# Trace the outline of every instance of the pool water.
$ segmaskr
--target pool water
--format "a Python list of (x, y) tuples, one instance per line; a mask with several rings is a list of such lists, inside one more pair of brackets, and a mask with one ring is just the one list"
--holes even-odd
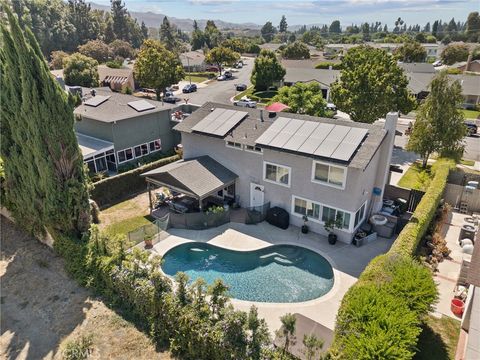
[(190, 276), (191, 282), (201, 277), (209, 284), (219, 277), (229, 286), (229, 295), (236, 299), (260, 302), (291, 303), (312, 300), (325, 294), (333, 287), (334, 279), (332, 267), (327, 260), (320, 255), (312, 251), (301, 247), (290, 245), (276, 245), (253, 251), (238, 251), (230, 250), (204, 243), (190, 242), (171, 248), (163, 257), (162, 269), (165, 274), (173, 276), (181, 270)]

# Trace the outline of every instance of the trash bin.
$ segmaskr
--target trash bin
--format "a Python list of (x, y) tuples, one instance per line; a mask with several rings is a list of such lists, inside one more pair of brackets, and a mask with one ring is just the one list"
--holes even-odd
[(268, 210), (266, 215), (266, 219), (269, 224), (273, 225), (282, 229), (287, 229), (289, 225), (289, 213), (285, 210), (279, 207), (273, 207)]
[(470, 224), (463, 224), (461, 228), (458, 241), (459, 241), (463, 239), (471, 239), (473, 243), (475, 240), (475, 226)]

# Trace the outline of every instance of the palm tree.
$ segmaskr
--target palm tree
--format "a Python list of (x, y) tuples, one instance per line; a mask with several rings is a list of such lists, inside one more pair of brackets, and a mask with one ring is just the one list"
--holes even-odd
[(287, 313), (280, 318), (282, 325), (282, 327), (278, 330), (277, 335), (277, 336), (286, 338), (285, 339), (285, 343), (283, 351), (284, 356), (285, 355), (291, 342), (293, 343), (294, 339), (294, 335), (296, 327), (296, 318), (294, 314), (288, 313)]

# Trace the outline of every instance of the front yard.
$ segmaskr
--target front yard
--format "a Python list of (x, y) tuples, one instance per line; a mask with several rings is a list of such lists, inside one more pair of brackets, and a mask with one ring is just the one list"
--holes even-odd
[(462, 111), (465, 117), (465, 119), (476, 119), (480, 117), (480, 111), (474, 110), (470, 110), (462, 109)]
[(417, 163), (412, 164), (402, 177), (398, 183), (398, 186), (409, 189), (415, 189), (425, 191), (429, 185), (431, 180), (430, 165), (427, 165), (427, 169), (423, 169), (421, 163), (415, 162)]
[(460, 331), (460, 321), (454, 319), (446, 316), (439, 318), (432, 316), (428, 316), (419, 339), (418, 346), (418, 351), (413, 360), (428, 360), (432, 359), (439, 360), (453, 360), (455, 357), (455, 353)]

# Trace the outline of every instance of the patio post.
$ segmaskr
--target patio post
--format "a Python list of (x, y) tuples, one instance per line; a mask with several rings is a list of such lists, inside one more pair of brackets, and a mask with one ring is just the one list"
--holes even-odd
[(203, 210), (203, 208), (202, 199), (203, 201), (202, 197), (199, 197), (199, 208), (201, 213)]
[(149, 196), (149, 200), (150, 216), (152, 213), (152, 205), (151, 192), (151, 188), (150, 183), (147, 179), (147, 187)]

